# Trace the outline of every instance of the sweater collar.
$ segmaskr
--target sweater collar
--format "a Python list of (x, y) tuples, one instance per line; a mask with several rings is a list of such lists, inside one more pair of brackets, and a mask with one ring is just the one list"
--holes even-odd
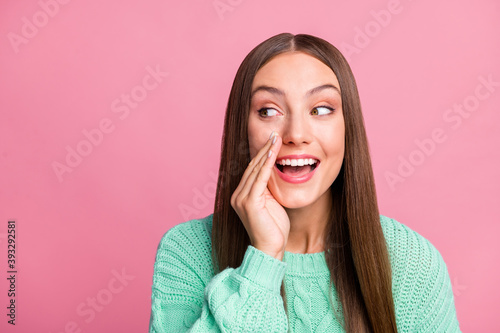
[(316, 275), (322, 273), (329, 273), (329, 270), (325, 260), (325, 252), (311, 253), (301, 254), (303, 253), (293, 253), (285, 251), (283, 261), (287, 263), (287, 268), (286, 270), (287, 274)]

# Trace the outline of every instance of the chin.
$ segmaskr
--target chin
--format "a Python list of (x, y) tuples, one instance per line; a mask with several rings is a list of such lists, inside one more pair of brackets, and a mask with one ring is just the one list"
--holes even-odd
[(309, 198), (305, 199), (300, 197), (294, 196), (292, 193), (291, 195), (287, 195), (275, 196), (276, 201), (281, 204), (284, 208), (290, 209), (294, 209), (306, 207), (312, 204), (313, 202), (314, 201)]

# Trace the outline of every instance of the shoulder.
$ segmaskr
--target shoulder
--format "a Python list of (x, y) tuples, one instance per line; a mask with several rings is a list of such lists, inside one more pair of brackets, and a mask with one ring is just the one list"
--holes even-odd
[(198, 266), (207, 266), (207, 264), (212, 262), (211, 255), (212, 248), (211, 243), (211, 235), (212, 219), (213, 213), (203, 218), (195, 219), (181, 223), (173, 227), (166, 232), (161, 239), (157, 249), (156, 260), (156, 264), (163, 262), (174, 262), (179, 261), (189, 265)]
[(380, 214), (380, 220), (382, 228), (391, 260), (391, 266), (396, 269), (402, 266), (422, 266), (430, 268), (435, 266), (445, 264), (439, 252), (433, 244), (426, 238), (402, 223)]
[(169, 229), (163, 236), (158, 247), (159, 249), (173, 245), (170, 243), (175, 243), (180, 246), (193, 246), (197, 247), (200, 245), (211, 245), (211, 231), (213, 214), (199, 219), (195, 219), (180, 223)]
[(381, 224), (384, 233), (391, 262), (393, 295), (396, 306), (396, 311), (402, 313), (411, 309), (419, 312), (417, 317), (426, 318), (431, 318), (432, 314), (428, 313), (444, 307), (454, 309), (451, 283), (447, 267), (440, 253), (432, 243), (421, 235), (407, 226), (393, 219), (381, 215)]
[(213, 274), (211, 251), (211, 224), (212, 216), (210, 215), (200, 219), (196, 219), (181, 223), (169, 229), (162, 237), (158, 246), (154, 265), (153, 282), (153, 297), (164, 300), (168, 298), (170, 294), (178, 294), (180, 289), (188, 293), (193, 293), (201, 304), (204, 288)]

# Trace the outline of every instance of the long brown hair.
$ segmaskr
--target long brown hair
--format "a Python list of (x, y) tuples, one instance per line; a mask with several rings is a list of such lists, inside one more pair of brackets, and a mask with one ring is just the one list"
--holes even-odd
[(301, 51), (315, 57), (331, 68), (339, 80), (345, 126), (345, 152), (343, 164), (338, 176), (330, 188), (333, 200), (328, 230), (325, 235), (325, 259), (331, 273), (331, 286), (335, 286), (342, 308), (346, 332), (373, 332), (380, 333), (397, 332), (392, 290), (390, 262), (381, 226), (371, 162), (359, 97), (354, 77), (346, 60), (335, 47), (323, 39), (309, 35), (284, 33), (269, 38), (254, 48), (245, 58), (237, 71), (230, 94), (226, 110), (222, 140), (220, 168), (214, 208), (212, 234), (212, 253), (215, 272), (231, 267), (235, 268), (241, 265), (245, 252), (250, 243), (248, 235), (241, 221), (230, 203), (231, 196), (237, 187), (250, 160), (247, 130), (251, 98), (250, 94), (253, 80), (258, 70), (273, 57), (281, 53), (292, 51)]

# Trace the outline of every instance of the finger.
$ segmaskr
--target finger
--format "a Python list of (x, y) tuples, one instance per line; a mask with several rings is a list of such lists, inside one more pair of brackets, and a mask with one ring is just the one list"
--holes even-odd
[(277, 134), (275, 144), (272, 145), (270, 149), (271, 155), (266, 158), (257, 174), (252, 187), (250, 191), (249, 196), (257, 195), (257, 196), (261, 195), (266, 191), (269, 179), (274, 167), (279, 150), (281, 149), (282, 139)]
[(267, 154), (272, 143), (268, 141), (262, 150), (262, 154), (259, 154), (260, 159), (255, 159), (253, 163), (247, 169), (239, 185), (239, 188), (237, 194), (240, 197), (245, 198), (248, 194), (251, 188), (255, 178), (259, 171), (263, 163), (265, 162)]
[(256, 156), (251, 160), (244, 173), (240, 182), (233, 195), (238, 195), (246, 184), (249, 177), (252, 174), (253, 170), (261, 164), (269, 149), (272, 143), (272, 139), (269, 139), (263, 147), (258, 152)]
[(248, 173), (245, 176), (243, 185), (240, 192), (242, 196), (246, 196), (249, 192), (258, 173), (259, 173), (260, 169), (267, 159), (267, 155), (273, 144), (273, 142), (276, 142), (276, 135), (278, 134), (273, 131), (272, 136), (264, 146), (259, 152), (259, 155), (261, 155), (260, 159), (253, 163), (253, 167), (249, 167)]
[[(277, 155), (281, 146), (281, 138), (277, 135), (273, 139), (275, 143), (270, 146), (267, 152), (258, 165), (249, 176), (245, 186), (241, 193), (243, 195), (248, 196), (250, 192), (252, 192), (257, 195), (263, 195), (266, 188), (268, 181), (276, 160)], [(264, 182), (264, 186), (257, 187), (259, 188), (254, 190), (256, 180), (263, 171), (263, 169), (267, 169), (261, 177), (263, 177), (260, 182)], [(269, 152), (272, 154), (269, 156)]]

